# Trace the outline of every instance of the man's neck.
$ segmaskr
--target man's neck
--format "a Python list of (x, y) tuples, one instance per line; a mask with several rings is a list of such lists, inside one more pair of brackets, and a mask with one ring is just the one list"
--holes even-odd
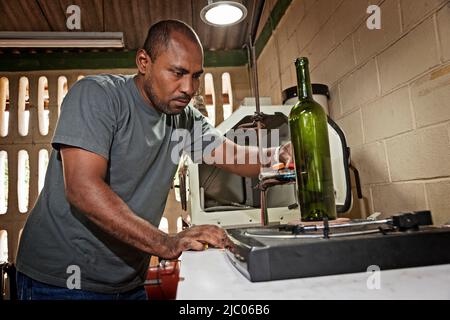
[(144, 87), (144, 80), (142, 75), (138, 73), (133, 79), (139, 92), (144, 100), (150, 108), (152, 108), (156, 110), (148, 97), (145, 92)]

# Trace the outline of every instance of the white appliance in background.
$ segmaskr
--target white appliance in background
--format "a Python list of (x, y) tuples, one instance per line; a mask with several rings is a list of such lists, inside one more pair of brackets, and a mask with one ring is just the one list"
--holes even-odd
[[(256, 102), (256, 98), (254, 97), (246, 97), (242, 100), (241, 105), (242, 106), (252, 106), (254, 107)], [(271, 106), (272, 104), (271, 97), (260, 97), (259, 99), (261, 107), (262, 106)], [(256, 107), (255, 110), (256, 112)]]
[[(237, 226), (256, 225), (260, 224), (259, 191), (253, 188), (258, 183), (258, 178), (244, 178), (209, 165), (192, 163), (189, 158), (187, 168), (187, 184), (188, 188), (187, 209), (191, 223), (195, 225), (204, 224), (217, 224), (223, 226)], [(299, 209), (289, 210), (288, 206), (296, 203), (293, 185), (270, 187), (267, 198), (269, 222), (286, 222), (299, 219)], [(255, 106), (242, 106), (216, 128), (224, 135), (230, 130), (243, 123), (250, 123), (255, 111)], [(285, 122), (287, 109), (283, 106), (261, 106), (261, 112), (272, 117), (280, 124)], [(280, 139), (282, 143), (289, 140), (287, 123), (280, 130)]]
[[(258, 182), (258, 178), (244, 178), (227, 172), (210, 165), (193, 163), (189, 158), (187, 164), (186, 177), (182, 179), (187, 186), (180, 189), (186, 190), (187, 208), (191, 224), (195, 225), (206, 224), (216, 224), (229, 227), (255, 225), (261, 224), (259, 202), (259, 191), (253, 188)], [(348, 164), (348, 151), (342, 131), (334, 123), (329, 123), (329, 133), (331, 149), (333, 177), (335, 185), (337, 212), (342, 214), (350, 210), (352, 201), (351, 197)], [(300, 218), (300, 211), (298, 207), (291, 209), (293, 204), (297, 204), (295, 184), (270, 187), (267, 193), (267, 204), (270, 223), (286, 223)], [(267, 116), (269, 129), (279, 129), (281, 143), (289, 141), (290, 137), (287, 119), (292, 106), (282, 105), (274, 106), (261, 106), (261, 112)], [(216, 128), (224, 135), (230, 130), (235, 128), (244, 123), (249, 123), (256, 110), (254, 106), (242, 106)]]
[[(320, 104), (323, 108), (327, 115), (329, 115), (328, 100), (330, 99), (328, 86), (323, 84), (319, 84), (313, 83), (312, 86), (313, 95), (313, 99)], [(297, 88), (298, 87), (294, 86), (287, 89), (282, 92), (283, 105), (288, 105), (293, 106), (298, 102), (297, 93)]]

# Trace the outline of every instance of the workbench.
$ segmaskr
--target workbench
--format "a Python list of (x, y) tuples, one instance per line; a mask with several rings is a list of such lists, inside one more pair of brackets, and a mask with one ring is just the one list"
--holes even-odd
[(345, 300), (388, 299), (450, 299), (450, 264), (390, 270), (381, 270), (378, 274), (370, 273), (358, 273), (327, 276), (252, 283), (237, 270), (226, 255), (225, 250), (209, 249), (201, 252), (190, 251), (182, 253), (180, 265), (180, 280), (177, 291), (177, 300), (272, 300), (341, 299)]

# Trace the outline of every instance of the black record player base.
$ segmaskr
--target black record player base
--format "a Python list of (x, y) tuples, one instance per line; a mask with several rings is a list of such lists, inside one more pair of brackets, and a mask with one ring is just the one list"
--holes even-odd
[[(381, 270), (424, 266), (450, 263), (450, 227), (423, 227), (419, 230), (370, 233), (366, 234), (331, 237), (327, 239), (322, 237), (308, 238), (289, 237), (286, 233), (281, 232), (281, 237), (277, 238), (279, 227), (243, 228), (232, 229), (226, 230), (236, 246), (233, 252), (228, 251), (228, 256), (237, 269), (252, 282), (299, 278), (361, 272), (366, 272), (370, 266), (376, 266)], [(274, 239), (266, 236), (271, 234), (275, 235)]]

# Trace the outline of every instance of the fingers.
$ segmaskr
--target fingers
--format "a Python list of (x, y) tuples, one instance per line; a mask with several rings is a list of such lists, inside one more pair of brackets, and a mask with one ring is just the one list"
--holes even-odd
[(289, 164), (293, 164), (294, 161), (293, 156), (292, 143), (290, 142), (285, 144), (281, 147), (280, 154), (280, 160), (287, 166), (285, 167), (289, 167)]
[(208, 247), (212, 246), (218, 248), (229, 248), (233, 246), (232, 242), (229, 238), (224, 229), (213, 225), (203, 225), (201, 226), (197, 226), (184, 230), (182, 237), (188, 243), (184, 244), (189, 248), (185, 248), (188, 250), (190, 249), (195, 250), (204, 250)]
[(205, 250), (205, 246), (204, 243), (200, 242), (196, 240), (188, 239), (187, 246), (185, 250), (188, 250), (201, 251)]
[(202, 242), (217, 248), (224, 248), (227, 243), (228, 238), (224, 230), (220, 228), (216, 227), (211, 227), (203, 226), (203, 228), (201, 228), (201, 232), (198, 237), (198, 240)]

